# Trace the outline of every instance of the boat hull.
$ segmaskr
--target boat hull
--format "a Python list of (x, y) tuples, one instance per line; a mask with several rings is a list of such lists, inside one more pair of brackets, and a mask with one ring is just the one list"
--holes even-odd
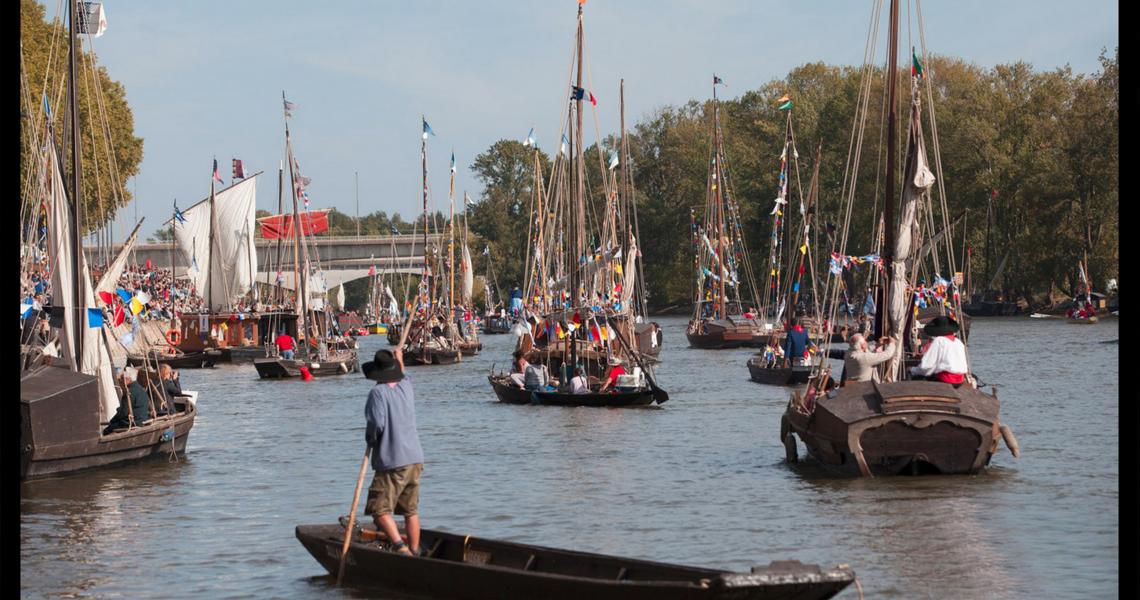
[(1098, 318), (1096, 316), (1092, 316), (1087, 318), (1082, 319), (1078, 318), (1068, 318), (1067, 322), (1071, 324), (1094, 324), (1098, 322)]
[(511, 326), (509, 319), (498, 317), (485, 317), (482, 332), (485, 334), (505, 334), (510, 332)]
[(763, 366), (762, 358), (752, 357), (747, 363), (751, 380), (759, 383), (771, 385), (797, 385), (807, 383), (812, 371), (812, 366), (806, 366), (774, 367), (770, 368)]
[[(711, 599), (822, 599), (831, 598), (854, 580), (854, 572), (847, 568), (823, 569), (793, 561), (780, 561), (764, 567), (754, 567), (752, 573), (735, 573), (512, 543), (425, 529), (421, 531), (421, 545), (429, 555), (415, 558), (394, 553), (362, 539), (359, 531), (354, 534), (345, 559), (346, 582), (428, 597), (466, 599), (535, 598), (555, 600), (589, 598), (593, 600), (623, 599), (684, 600)], [(332, 575), (338, 572), (345, 531), (340, 525), (299, 525), (294, 532), (301, 544)]]
[(160, 364), (166, 364), (176, 369), (212, 368), (218, 362), (222, 361), (222, 352), (218, 350), (208, 350), (199, 352), (189, 352), (178, 355), (161, 354), (148, 356), (131, 355), (127, 356), (127, 365), (139, 367), (145, 364), (153, 364), (156, 360)]
[(449, 365), (458, 363), (461, 359), (461, 352), (456, 349), (445, 349), (441, 350), (428, 349), (417, 351), (406, 351), (404, 354), (404, 360), (409, 365)]
[(885, 384), (866, 382), (851, 383), (820, 398), (810, 413), (799, 409), (805, 404), (798, 391), (794, 393), (782, 420), (780, 436), (788, 445), (787, 436), (793, 432), (820, 463), (851, 473), (867, 476), (910, 474), (972, 474), (981, 471), (989, 462), (1001, 437), (999, 418), (1000, 403), (996, 397), (968, 387), (956, 389), (945, 383), (929, 381), (905, 381)]
[(278, 357), (263, 357), (252, 361), (261, 379), (276, 379), (298, 377), (302, 377), (301, 368), (306, 366), (313, 377), (327, 377), (346, 374), (358, 371), (359, 367), (356, 352), (350, 353), (339, 353), (321, 361), (315, 359), (310, 361), (297, 359), (289, 360)]
[(625, 407), (647, 406), (653, 403), (655, 398), (652, 390), (641, 390), (629, 392), (575, 394), (556, 392), (534, 392), (518, 388), (510, 384), (509, 377), (503, 376), (489, 376), (488, 379), (500, 401), (510, 404), (531, 404), (553, 406)]

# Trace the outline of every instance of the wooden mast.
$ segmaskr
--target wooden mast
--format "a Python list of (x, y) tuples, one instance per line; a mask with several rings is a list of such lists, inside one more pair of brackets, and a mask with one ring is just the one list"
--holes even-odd
[(69, 109), (72, 132), (72, 201), (71, 205), (72, 229), (72, 261), (75, 271), (72, 283), (75, 306), (70, 308), (74, 311), (75, 325), (74, 329), (75, 337), (74, 343), (75, 371), (82, 372), (82, 357), (83, 333), (86, 328), (80, 273), (83, 243), (82, 235), (81, 176), (82, 172), (77, 77), (77, 55), (79, 51), (78, 30), (78, 19), (82, 18), (79, 13), (76, 0), (69, 0), (69, 29), (70, 37), (69, 60)]
[[(308, 318), (307, 310), (308, 302), (307, 282), (309, 269), (307, 253), (303, 251), (303, 246), (300, 217), (298, 207), (296, 176), (294, 169), (294, 162), (289, 129), (286, 121), (286, 138), (287, 158), (290, 163), (291, 193), (293, 209), (295, 290), (300, 296), (300, 320), (297, 330), (307, 338), (308, 334), (307, 328)], [(298, 260), (302, 258), (303, 252), (304, 270), (303, 274), (299, 272)]]
[[(576, 159), (576, 149), (581, 147), (582, 107), (584, 92), (582, 86), (583, 38), (583, 3), (579, 2), (577, 14), (577, 83), (573, 96), (575, 111), (575, 128), (570, 137), (569, 159), (573, 162), (570, 171), (571, 183), (571, 209), (569, 213), (570, 232), (569, 247), (571, 251), (570, 280), (570, 308), (575, 309), (579, 300), (579, 258), (583, 255), (580, 246), (582, 242), (578, 236), (582, 184), (581, 175), (578, 171), (582, 162)], [(571, 365), (567, 375), (572, 378), (578, 362), (576, 338), (581, 336), (580, 331), (587, 326), (583, 320), (580, 327), (575, 328), (570, 337)]]
[[(884, 239), (881, 255), (884, 265), (891, 265), (894, 258), (895, 232), (895, 172), (896, 120), (896, 98), (898, 27), (898, 0), (891, 0), (890, 9), (889, 54), (887, 69), (888, 85), (887, 104), (888, 102), (886, 178), (885, 189), (884, 223), (883, 227)], [(876, 308), (875, 337), (890, 336), (891, 326), (886, 311), (890, 300), (891, 276), (882, 277), (882, 300)]]
[[(421, 115), (424, 127), (424, 131), (421, 142), (421, 161), (422, 183), (423, 217), (424, 265), (422, 271), (422, 280), (426, 282), (428, 278), (428, 262), (429, 258), (428, 253), (428, 198), (427, 177), (426, 154), (427, 125), (425, 115)], [(420, 339), (422, 348), (422, 343), (427, 331), (427, 323), (426, 318), (430, 313), (425, 307), (425, 321), (421, 327), (421, 334)], [(415, 310), (415, 303), (413, 303), (412, 310)], [(429, 302), (431, 299), (429, 287)], [(410, 318), (409, 323), (413, 321)]]
[(714, 80), (713, 89), (714, 121), (714, 172), (716, 225), (718, 258), (718, 264), (721, 277), (717, 286), (719, 294), (719, 308), (718, 313), (719, 319), (724, 320), (727, 314), (724, 274), (725, 249), (723, 243), (725, 238), (724, 229), (724, 208), (722, 196), (723, 190), (723, 177), (721, 155), (721, 144), (719, 136), (719, 107)]

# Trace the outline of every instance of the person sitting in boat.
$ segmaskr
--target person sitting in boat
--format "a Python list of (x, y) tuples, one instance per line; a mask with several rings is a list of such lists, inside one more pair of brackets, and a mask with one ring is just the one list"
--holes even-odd
[(524, 389), (531, 391), (542, 391), (548, 389), (548, 377), (546, 365), (527, 363), (524, 372)]
[(529, 364), (521, 350), (514, 353), (514, 362), (510, 376), (511, 381), (517, 388), (525, 388), (525, 381), (526, 371)]
[(606, 392), (615, 386), (619, 376), (623, 375), (627, 373), (624, 367), (624, 361), (618, 357), (612, 357), (610, 360), (610, 365), (604, 377), (604, 380), (598, 391), (600, 393)]
[(164, 403), (160, 398), (156, 403), (156, 414), (168, 414), (173, 412), (173, 401), (176, 396), (182, 395), (178, 374), (170, 365), (165, 363), (159, 365), (159, 372), (161, 383), (167, 399)]
[[(420, 554), (420, 521), (418, 513), (418, 503), (424, 456), (417, 432), (414, 404), (414, 393), (410, 379), (403, 371), (403, 350), (398, 348), (393, 351), (379, 350), (374, 354), (374, 360), (363, 364), (361, 368), (366, 378), (376, 382), (370, 390), (365, 408), (366, 422), (366, 440), (371, 450), (371, 459), (375, 472), (366, 500), (365, 514), (372, 516), (376, 528), (385, 533), (394, 552), (416, 556)], [(392, 513), (403, 514), (408, 538), (407, 544), (402, 540)]]
[(932, 338), (928, 348), (923, 355), (921, 363), (911, 368), (911, 375), (916, 378), (924, 378), (928, 380), (946, 382), (958, 387), (964, 382), (968, 369), (964, 344), (954, 336), (959, 329), (959, 324), (954, 320), (942, 314), (929, 322), (923, 329), (924, 335)]
[(784, 352), (778, 342), (771, 337), (769, 337), (764, 353), (765, 368), (773, 368), (783, 364)]
[(119, 407), (103, 432), (104, 436), (118, 429), (130, 427), (133, 421), (134, 425), (139, 426), (144, 425), (151, 420), (150, 409), (150, 401), (145, 390), (137, 381), (137, 369), (129, 366), (122, 370), (120, 380), (126, 392), (120, 398)]
[(296, 345), (294, 339), (283, 329), (281, 329), (276, 339), (275, 343), (279, 352), (281, 357), (286, 360), (291, 360), (294, 358), (295, 346)]
[(814, 344), (810, 339), (807, 332), (799, 323), (799, 319), (793, 316), (789, 321), (787, 332), (783, 346), (785, 367), (789, 366), (789, 361), (795, 366), (811, 365), (810, 359), (809, 348), (813, 348)]
[(586, 376), (582, 367), (579, 366), (574, 368), (574, 377), (569, 380), (569, 390), (571, 394), (587, 394), (591, 392)]
[(879, 371), (876, 367), (890, 360), (895, 351), (893, 340), (885, 336), (879, 339), (878, 347), (875, 351), (871, 351), (864, 335), (859, 333), (855, 333), (849, 337), (849, 348), (844, 358), (844, 378), (846, 382), (861, 381), (880, 381)]
[(510, 294), (511, 315), (516, 317), (520, 315), (523, 308), (523, 294), (518, 286), (514, 286)]

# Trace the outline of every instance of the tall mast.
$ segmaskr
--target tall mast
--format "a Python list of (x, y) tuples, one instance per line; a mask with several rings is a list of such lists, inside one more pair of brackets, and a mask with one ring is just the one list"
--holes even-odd
[(450, 208), (448, 262), (449, 279), (448, 290), (449, 294), (448, 309), (449, 313), (448, 316), (449, 324), (454, 312), (454, 296), (455, 274), (454, 264), (455, 224), (454, 189), (455, 172), (454, 163), (454, 151), (452, 151), (452, 157), (449, 194)]
[[(422, 136), (421, 145), (422, 197), (423, 195), (423, 232), (424, 254), (424, 264), (422, 272), (422, 281), (426, 282), (428, 277), (428, 271), (429, 267), (428, 262), (429, 258), (428, 247), (428, 196), (427, 177), (426, 154), (426, 141), (427, 137), (426, 128), (426, 116), (421, 115), (425, 130)], [(426, 334), (427, 326), (426, 321), (421, 329), (421, 336)], [(429, 302), (431, 298), (431, 292), (429, 287)], [(425, 316), (430, 316), (430, 313), (425, 313)], [(416, 305), (413, 302), (413, 311)]]
[(214, 277), (214, 266), (212, 263), (212, 253), (215, 242), (216, 219), (215, 206), (215, 198), (214, 175), (216, 172), (216, 157), (213, 162), (215, 170), (211, 173), (210, 184), (209, 206), (210, 212), (210, 228), (207, 255), (208, 275), (206, 283), (207, 287), (207, 313), (211, 312), (213, 305), (213, 288), (212, 281)]
[(719, 318), (723, 320), (727, 315), (724, 272), (726, 272), (726, 253), (724, 245), (725, 237), (723, 187), (722, 152), (719, 134), (719, 104), (716, 94), (715, 81), (713, 87), (714, 123), (714, 168), (717, 246), (719, 252), (718, 265), (721, 275), (720, 281), (716, 284), (719, 292)]
[(80, 186), (82, 166), (81, 161), (80, 128), (78, 106), (77, 65), (77, 55), (79, 50), (78, 33), (78, 20), (80, 16), (77, 9), (77, 0), (69, 0), (69, 26), (70, 38), (69, 61), (69, 108), (72, 131), (72, 229), (72, 254), (70, 258), (75, 269), (73, 279), (73, 296), (77, 306), (68, 308), (74, 310), (75, 322), (75, 368), (78, 373), (82, 371), (82, 351), (83, 333), (86, 328), (84, 320), (85, 315), (81, 308), (83, 301), (81, 282), (82, 256), (83, 243), (81, 226), (82, 222), (81, 190)]
[[(283, 162), (279, 164), (279, 174), (278, 215), (284, 215), (283, 192)], [(283, 235), (279, 234), (277, 239), (276, 258), (276, 268), (281, 271), (282, 265)], [(276, 302), (280, 305), (282, 292), (281, 290), (280, 279), (276, 278)]]
[[(898, 17), (898, 0), (891, 0), (890, 9), (889, 51), (887, 74), (888, 80), (888, 95), (887, 148), (884, 220), (884, 242), (881, 255), (884, 265), (890, 265), (894, 258), (895, 233), (894, 229), (895, 183), (896, 109), (896, 101)], [(876, 336), (890, 336), (891, 326), (882, 302), (876, 311)], [(883, 277), (883, 300), (889, 299), (891, 282), (889, 277)]]
[[(578, 172), (582, 162), (576, 159), (576, 146), (581, 147), (582, 109), (582, 94), (583, 32), (583, 4), (579, 3), (577, 15), (577, 75), (576, 92), (573, 96), (575, 104), (575, 127), (570, 138), (569, 158), (572, 162), (570, 171), (571, 183), (571, 208), (569, 212), (570, 234), (569, 238), (570, 258), (570, 305), (573, 309), (578, 304), (579, 270), (579, 258), (582, 254), (578, 235), (581, 197), (581, 178)], [(570, 339), (571, 366), (570, 375), (572, 376), (578, 361), (576, 340), (584, 326), (575, 329)]]
[(290, 164), (291, 193), (293, 210), (294, 247), (295, 257), (294, 261), (295, 285), (295, 291), (299, 290), (301, 310), (299, 320), (299, 331), (306, 333), (308, 296), (307, 283), (309, 267), (307, 253), (303, 254), (304, 266), (304, 273), (299, 272), (298, 259), (302, 257), (303, 250), (300, 217), (298, 207), (296, 176), (294, 169), (294, 162), (289, 129), (285, 122), (287, 159)]

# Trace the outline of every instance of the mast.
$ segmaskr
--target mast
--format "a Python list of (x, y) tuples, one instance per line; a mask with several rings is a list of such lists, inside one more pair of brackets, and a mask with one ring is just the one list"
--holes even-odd
[(307, 286), (308, 272), (309, 268), (307, 253), (305, 253), (303, 258), (305, 265), (303, 274), (298, 271), (298, 260), (302, 255), (302, 239), (300, 218), (298, 207), (296, 176), (294, 169), (294, 162), (289, 130), (286, 121), (286, 140), (287, 158), (290, 163), (291, 191), (293, 210), (294, 246), (295, 286), (295, 293), (299, 290), (300, 300), (299, 304), (301, 309), (298, 327), (299, 332), (306, 334), (308, 297)]
[[(570, 233), (569, 240), (569, 247), (572, 253), (570, 271), (570, 307), (574, 308), (578, 302), (579, 272), (579, 259), (582, 254), (578, 235), (581, 197), (581, 178), (578, 172), (582, 162), (576, 159), (576, 146), (581, 147), (582, 112), (582, 94), (583, 32), (583, 3), (578, 4), (576, 41), (577, 47), (577, 75), (576, 92), (573, 96), (575, 112), (575, 128), (570, 137), (569, 159), (573, 162), (570, 170), (571, 194), (572, 205), (569, 214)], [(578, 362), (576, 338), (582, 335), (578, 332), (586, 327), (583, 321), (583, 326), (575, 329), (570, 337), (571, 367), (568, 374), (572, 377)]]
[(75, 307), (67, 307), (75, 311), (76, 324), (75, 331), (75, 372), (82, 372), (82, 346), (85, 327), (84, 312), (81, 308), (82, 298), (81, 274), (83, 241), (81, 228), (82, 220), (81, 191), (80, 184), (82, 174), (77, 79), (77, 56), (79, 49), (77, 0), (69, 0), (69, 29), (70, 37), (69, 60), (69, 108), (72, 131), (72, 222), (72, 254), (70, 258), (74, 266), (75, 273), (72, 281)]
[(207, 289), (207, 313), (211, 312), (213, 305), (213, 287), (212, 282), (214, 275), (214, 266), (212, 263), (212, 253), (215, 242), (215, 232), (217, 228), (215, 208), (215, 196), (214, 175), (216, 172), (216, 157), (214, 160), (214, 170), (211, 175), (210, 184), (209, 206), (210, 210), (210, 228), (207, 254), (208, 276), (206, 281)]
[[(283, 163), (279, 163), (279, 174), (278, 215), (284, 215), (283, 190)], [(279, 234), (277, 239), (276, 258), (276, 268), (281, 271), (282, 267), (283, 235)], [(282, 300), (282, 294), (280, 278), (276, 278), (276, 301), (279, 305)]]
[[(895, 231), (895, 157), (896, 135), (896, 98), (898, 27), (898, 0), (891, 0), (890, 9), (889, 51), (887, 75), (888, 79), (888, 97), (887, 147), (884, 219), (884, 241), (881, 255), (884, 265), (890, 265), (894, 259)], [(889, 336), (891, 332), (891, 325), (881, 302), (876, 311), (875, 337)], [(891, 277), (882, 277), (883, 300), (890, 298)]]
[(450, 206), (449, 235), (448, 260), (449, 281), (448, 288), (449, 295), (448, 306), (448, 312), (449, 328), (454, 312), (454, 296), (455, 274), (454, 264), (455, 224), (454, 189), (455, 172), (454, 155), (454, 151), (452, 151), (452, 156), (449, 195)]
[[(427, 282), (429, 265), (428, 244), (428, 196), (427, 177), (426, 154), (426, 141), (427, 137), (426, 128), (426, 115), (421, 115), (425, 130), (424, 134), (421, 137), (421, 161), (422, 183), (423, 211), (423, 232), (424, 254), (424, 265), (422, 271), (421, 283)], [(427, 322), (425, 321), (421, 328), (421, 342), (427, 330)], [(429, 300), (431, 300), (431, 292), (429, 288)], [(425, 317), (429, 316), (430, 312), (425, 312)], [(415, 303), (413, 303), (412, 310), (415, 310)]]
[(714, 82), (713, 88), (714, 122), (714, 164), (716, 216), (717, 248), (719, 252), (718, 261), (722, 275), (717, 287), (719, 294), (719, 319), (724, 320), (727, 315), (725, 285), (724, 275), (726, 254), (723, 242), (725, 238), (724, 225), (724, 201), (722, 197), (724, 182), (722, 168), (722, 160), (721, 144), (719, 136), (719, 105)]

